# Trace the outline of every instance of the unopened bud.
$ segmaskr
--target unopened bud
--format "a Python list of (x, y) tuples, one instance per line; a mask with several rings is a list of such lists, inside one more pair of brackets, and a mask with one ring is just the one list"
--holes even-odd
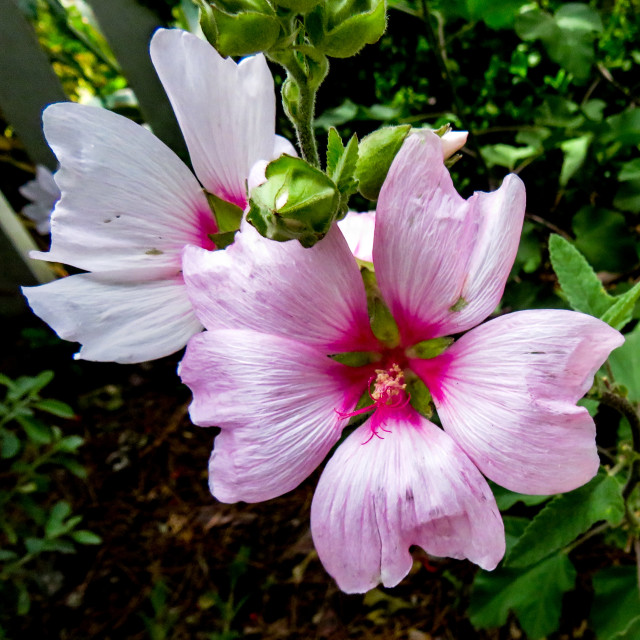
[(411, 130), (411, 125), (398, 126), (382, 128), (364, 137), (359, 146), (359, 156), (356, 168), (356, 177), (358, 181), (358, 190), (366, 199), (377, 200), (381, 188), (393, 160), (400, 149), (405, 139)]
[(200, 21), (203, 32), (211, 44), (224, 56), (241, 56), (267, 50), (275, 44), (280, 36), (280, 24), (274, 10), (266, 0), (197, 0), (201, 10)]
[(305, 24), (312, 42), (316, 48), (326, 55), (339, 58), (346, 58), (354, 55), (367, 44), (371, 44), (377, 41), (385, 31), (386, 23), (385, 0), (343, 0), (339, 2), (325, 2), (316, 7), (306, 18)]
[(310, 247), (323, 238), (329, 230), (339, 211), (340, 194), (334, 183), (326, 174), (299, 158), (284, 155), (268, 165), (265, 173), (266, 181), (252, 191), (250, 199), (250, 210), (246, 218), (263, 236), (278, 241), (296, 239), (305, 247)]

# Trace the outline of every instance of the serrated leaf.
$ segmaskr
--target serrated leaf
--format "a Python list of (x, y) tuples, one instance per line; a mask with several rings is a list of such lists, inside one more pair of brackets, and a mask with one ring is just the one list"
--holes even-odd
[(86, 530), (72, 531), (70, 535), (74, 541), (80, 544), (89, 545), (96, 545), (102, 543), (102, 538), (96, 534), (90, 531)]
[(615, 478), (604, 473), (600, 473), (583, 487), (555, 497), (536, 515), (509, 554), (505, 561), (505, 566), (514, 567), (525, 567), (534, 564), (573, 541), (577, 536), (587, 531), (595, 523), (604, 520), (616, 525), (624, 516), (624, 502), (620, 485)]
[(328, 139), (326, 161), (326, 171), (328, 176), (333, 179), (339, 162), (344, 152), (345, 147), (340, 136), (334, 127), (330, 127), (328, 133)]
[(46, 412), (61, 418), (70, 419), (74, 418), (75, 414), (72, 408), (67, 404), (61, 401), (54, 399), (44, 399), (37, 402), (33, 405), (35, 408)]
[(631, 320), (635, 304), (640, 296), (640, 281), (631, 289), (625, 293), (615, 297), (614, 303), (601, 317), (602, 320), (614, 328), (620, 330)]
[(637, 568), (632, 566), (606, 568), (593, 576), (594, 599), (591, 609), (591, 623), (597, 635), (598, 640), (634, 640), (639, 637), (637, 633), (640, 629), (640, 595), (638, 589), (638, 581)]
[(339, 161), (334, 174), (334, 180), (341, 194), (346, 195), (350, 195), (355, 192), (357, 183), (354, 179), (358, 157), (358, 140), (356, 135), (354, 134), (349, 141)]
[(596, 274), (582, 254), (567, 240), (556, 234), (551, 234), (549, 241), (549, 252), (552, 265), (562, 289), (572, 309), (600, 318), (614, 303), (614, 298), (607, 293)]
[(562, 605), (562, 595), (574, 587), (576, 572), (566, 555), (558, 553), (535, 565), (522, 569), (501, 568), (491, 572), (482, 571), (478, 573), (474, 582), (469, 611), (470, 620), (476, 629), (498, 627), (505, 624), (511, 610), (515, 613), (529, 640), (538, 640), (558, 629)]
[(632, 402), (636, 402), (640, 401), (640, 323), (632, 332), (625, 335), (625, 343), (610, 354), (609, 362), (615, 378), (616, 383), (624, 385), (628, 391), (628, 397)]

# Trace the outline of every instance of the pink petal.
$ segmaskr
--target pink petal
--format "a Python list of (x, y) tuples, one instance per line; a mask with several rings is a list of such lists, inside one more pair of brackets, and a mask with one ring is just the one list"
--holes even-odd
[(187, 144), (196, 174), (207, 190), (244, 208), (246, 201), (246, 180), (255, 161), (273, 158), (275, 139), (275, 97), (273, 79), (262, 54), (243, 59), (238, 65), (231, 58), (223, 59), (212, 46), (195, 36), (183, 31), (159, 29), (151, 41), (151, 55), (154, 65), (172, 104)]
[(191, 309), (184, 285), (179, 278), (166, 276), (165, 280), (133, 282), (122, 280), (123, 273), (108, 273), (99, 274), (81, 274), (68, 277), (38, 287), (22, 288), (34, 312), (52, 327), (61, 338), (82, 343), (82, 347), (76, 358), (98, 361), (113, 361), (123, 363), (141, 362), (165, 356), (182, 348), (190, 336), (202, 329)]
[(348, 212), (345, 218), (337, 223), (347, 242), (351, 251), (356, 258), (363, 261), (369, 262), (373, 261), (372, 253), (375, 222), (375, 211), (362, 213)]
[(510, 490), (527, 494), (550, 494), (569, 491), (587, 482), (597, 471), (599, 463), (595, 442), (595, 426), (586, 409), (575, 404), (590, 388), (595, 373), (611, 351), (623, 343), (622, 335), (599, 320), (576, 312), (556, 310), (530, 310), (502, 316), (478, 327), (462, 337), (442, 355), (432, 360), (412, 360), (410, 367), (425, 380), (431, 392), (444, 428), (486, 476)]
[(334, 227), (323, 240), (310, 249), (305, 249), (296, 241), (280, 243), (263, 238), (249, 224), (244, 224), (232, 245), (223, 251), (208, 252), (192, 247), (186, 247), (183, 259), (183, 270), (190, 297), (199, 318), (207, 328), (246, 328), (265, 333), (284, 336), (326, 348), (328, 353), (374, 348), (376, 343), (371, 333), (366, 307), (366, 298), (359, 270), (340, 231)]
[(179, 268), (181, 251), (185, 243), (211, 247), (207, 234), (216, 231), (215, 223), (200, 185), (188, 169), (173, 152), (147, 130), (125, 118), (106, 110), (72, 103), (58, 103), (47, 108), (44, 114), (44, 134), (61, 164), (55, 178), (62, 194), (52, 217), (52, 244), (50, 253), (35, 253), (33, 257), (66, 263), (88, 271), (110, 271), (118, 269)]
[(219, 425), (222, 430), (216, 440), (210, 463), (210, 484), (213, 495), (223, 502), (256, 502), (273, 498), (294, 488), (318, 466), (338, 440), (345, 422), (336, 411), (351, 411), (366, 385), (366, 380), (353, 380), (354, 370), (333, 361), (318, 349), (284, 337), (271, 336), (245, 330), (206, 331), (191, 338), (179, 370), (182, 380), (191, 388), (194, 398), (190, 410), (192, 421), (202, 426)]
[(396, 157), (381, 191), (377, 209), (373, 255), (380, 289), (399, 325), (404, 343), (408, 345), (426, 339), (463, 331), (474, 326), (487, 317), (498, 304), (517, 251), (525, 207), (524, 185), (516, 175), (507, 176), (499, 190), (491, 193), (475, 193), (467, 202), (459, 196), (443, 163), (440, 139), (430, 131), (409, 137)]
[(327, 465), (320, 479), (311, 507), (311, 524), (314, 543), (323, 564), (342, 590), (351, 593), (365, 592), (381, 582), (388, 587), (395, 586), (406, 576), (412, 565), (409, 545), (419, 545), (429, 554), (469, 559), (486, 569), (493, 569), (502, 557), (505, 549), (504, 529), (494, 498), (484, 478), (457, 445), (441, 430), (411, 410), (395, 411), (386, 420), (384, 426), (390, 433), (381, 433), (385, 439), (371, 438), (369, 421), (361, 426), (342, 443)]

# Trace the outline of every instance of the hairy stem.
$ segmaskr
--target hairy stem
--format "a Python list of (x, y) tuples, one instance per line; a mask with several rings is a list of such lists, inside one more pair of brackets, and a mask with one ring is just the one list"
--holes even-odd
[[(605, 404), (615, 409), (628, 420), (631, 429), (633, 450), (636, 454), (640, 454), (640, 418), (633, 405), (625, 398), (608, 390), (602, 393), (600, 400)], [(627, 482), (623, 491), (623, 496), (627, 499), (640, 480), (640, 455), (632, 460), (630, 473)]]

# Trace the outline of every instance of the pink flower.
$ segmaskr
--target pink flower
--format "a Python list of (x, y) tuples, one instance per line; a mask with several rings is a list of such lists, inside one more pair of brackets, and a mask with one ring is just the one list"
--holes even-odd
[(181, 273), (181, 251), (188, 243), (210, 251), (216, 247), (210, 236), (218, 230), (203, 189), (243, 208), (247, 199), (245, 182), (255, 161), (277, 157), (284, 149), (293, 152), (291, 145), (275, 135), (275, 97), (272, 77), (262, 54), (238, 63), (221, 57), (208, 43), (180, 30), (158, 30), (151, 41), (152, 60), (171, 101), (188, 146), (197, 179), (175, 153), (143, 127), (109, 111), (71, 103), (54, 104), (44, 112), (44, 132), (61, 165), (55, 179), (62, 193), (52, 217), (52, 243), (49, 253), (34, 253), (35, 258), (65, 263), (87, 272), (24, 291), (33, 310), (63, 338), (83, 343), (77, 357), (97, 361), (138, 362), (171, 354), (185, 345), (189, 337), (203, 328), (192, 311)]
[[(357, 259), (367, 262), (372, 262), (372, 257), (375, 222), (375, 211), (360, 213), (349, 211), (345, 218), (338, 222), (339, 227), (346, 239), (350, 249)], [(443, 159), (447, 159), (462, 148), (466, 142), (468, 135), (467, 131), (449, 131), (440, 138), (442, 149)]]
[[(466, 202), (458, 195), (443, 164), (439, 140), (431, 133), (409, 138), (394, 161), (378, 200), (373, 256), (379, 289), (397, 324), (400, 337), (382, 342), (371, 333), (362, 276), (337, 226), (311, 250), (297, 244), (268, 242), (246, 225), (231, 248), (215, 254), (187, 246), (184, 255), (185, 281), (197, 315), (208, 330), (191, 338), (179, 372), (194, 394), (190, 417), (197, 425), (221, 427), (209, 466), (211, 492), (222, 501), (262, 501), (290, 491), (316, 468), (339, 440), (349, 416), (357, 413), (356, 402), (369, 391), (372, 416), (345, 439), (324, 468), (311, 507), (311, 529), (320, 560), (345, 592), (363, 592), (380, 583), (395, 586), (411, 569), (410, 545), (419, 545), (429, 554), (469, 559), (487, 569), (495, 568), (506, 548), (502, 520), (484, 475), (513, 491), (548, 494), (571, 490), (588, 481), (598, 469), (594, 423), (585, 409), (574, 404), (588, 389), (595, 371), (622, 339), (619, 333), (593, 317), (568, 311), (534, 310), (503, 315), (477, 327), (498, 305), (517, 249), (525, 207), (524, 186), (517, 176), (509, 175), (496, 193), (476, 193)], [(429, 388), (443, 427), (439, 428), (416, 410), (420, 380)], [(420, 343), (470, 330), (438, 355), (427, 359)], [(346, 366), (330, 356), (349, 351), (365, 359), (361, 366)]]

